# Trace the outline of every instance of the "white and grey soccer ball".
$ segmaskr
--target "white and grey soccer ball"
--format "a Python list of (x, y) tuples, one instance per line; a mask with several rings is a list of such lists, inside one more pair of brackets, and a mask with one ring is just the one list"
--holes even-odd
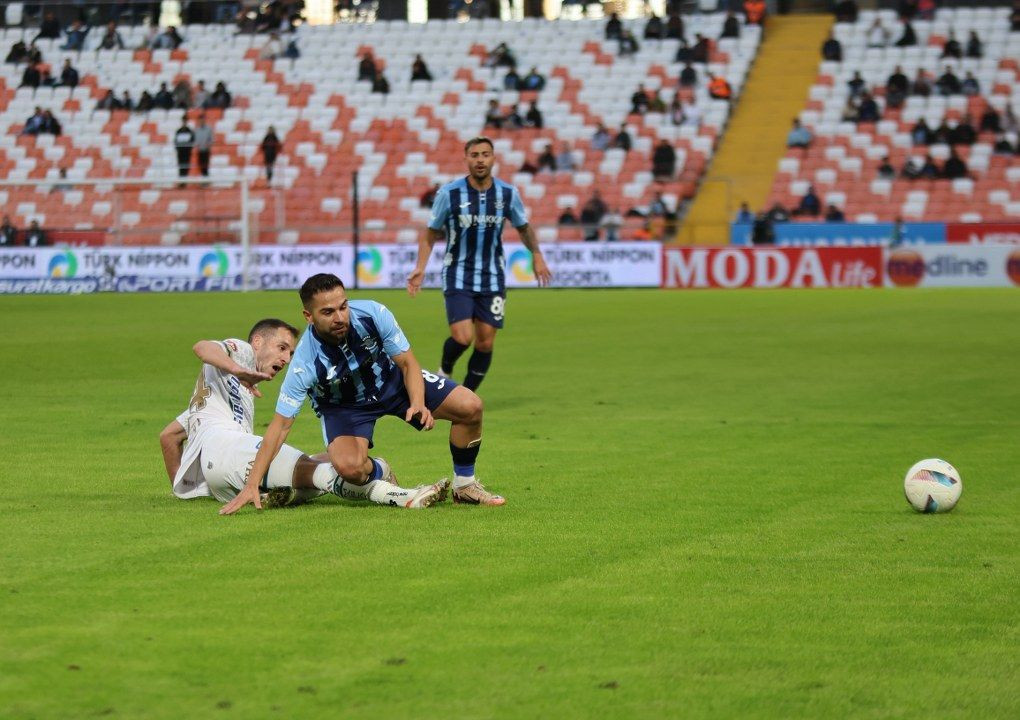
[(951, 511), (956, 505), (962, 493), (962, 483), (959, 472), (953, 465), (941, 459), (930, 458), (919, 461), (908, 470), (904, 483), (904, 492), (907, 500), (914, 509), (923, 513), (939, 513)]

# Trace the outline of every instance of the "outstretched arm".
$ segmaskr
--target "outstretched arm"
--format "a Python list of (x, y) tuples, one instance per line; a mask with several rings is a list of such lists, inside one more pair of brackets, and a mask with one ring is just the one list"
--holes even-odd
[(521, 241), (532, 254), (533, 258), (533, 270), (539, 286), (548, 286), (551, 280), (551, 273), (546, 262), (539, 246), (534, 232), (529, 223), (516, 228), (520, 237)]
[(159, 437), (165, 466), (171, 485), (173, 485), (174, 479), (179, 469), (181, 461), (183, 444), (187, 437), (187, 433), (184, 427), (175, 419), (168, 424), (161, 432)]
[(434, 245), (445, 238), (445, 231), (427, 228), (419, 237), (418, 246), (418, 255), (415, 267), (407, 279), (407, 290), (412, 297), (418, 293), (424, 278), (426, 267)]
[(232, 514), (249, 503), (253, 503), (257, 509), (262, 509), (259, 491), (259, 485), (262, 478), (267, 474), (269, 467), (285, 441), (295, 419), (276, 413), (268, 427), (254, 459), (247, 478), (245, 486), (236, 497), (219, 510), (219, 514), (224, 515)]
[(231, 358), (220, 342), (209, 340), (200, 340), (192, 347), (196, 356), (203, 362), (232, 375), (236, 376), (244, 386), (251, 390), (256, 397), (261, 397), (261, 393), (256, 386), (258, 382), (269, 380), (270, 376), (266, 373), (246, 369)]

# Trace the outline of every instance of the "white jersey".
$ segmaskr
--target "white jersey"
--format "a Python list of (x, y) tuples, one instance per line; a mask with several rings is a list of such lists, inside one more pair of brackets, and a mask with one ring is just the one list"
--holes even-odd
[[(201, 456), (202, 445), (205, 436), (224, 431), (230, 431), (249, 435), (253, 434), (254, 398), (250, 390), (242, 386), (238, 378), (208, 364), (203, 364), (188, 408), (176, 419), (184, 428), (188, 436), (180, 467), (174, 479), (173, 492), (178, 498), (187, 499), (212, 495), (202, 471)], [(237, 339), (227, 339), (219, 343), (233, 360), (246, 369), (255, 370), (254, 350), (247, 342)]]

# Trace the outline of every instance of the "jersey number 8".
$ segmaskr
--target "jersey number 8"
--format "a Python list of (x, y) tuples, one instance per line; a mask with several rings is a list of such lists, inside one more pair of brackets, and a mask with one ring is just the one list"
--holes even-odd
[(497, 320), (501, 320), (503, 316), (505, 308), (505, 298), (498, 296), (494, 296), (491, 304), (490, 311)]

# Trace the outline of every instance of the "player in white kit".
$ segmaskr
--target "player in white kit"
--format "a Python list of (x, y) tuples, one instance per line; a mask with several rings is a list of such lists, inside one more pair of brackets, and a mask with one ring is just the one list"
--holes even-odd
[[(182, 499), (212, 496), (221, 502), (228, 502), (244, 487), (262, 438), (253, 433), (254, 396), (261, 396), (256, 383), (272, 379), (291, 359), (297, 339), (297, 329), (282, 320), (266, 319), (257, 322), (249, 334), (248, 342), (237, 339), (198, 341), (192, 350), (203, 363), (189, 407), (163, 429), (160, 438), (165, 465), (175, 495)], [(364, 492), (353, 492), (340, 481), (327, 456), (312, 458), (293, 447), (284, 445), (260, 483), (268, 507), (298, 504), (329, 491), (345, 498), (365, 498)], [(369, 499), (380, 504), (413, 508), (431, 505), (443, 488), (440, 484), (407, 489), (399, 487), (387, 465), (386, 474), (372, 489)]]

